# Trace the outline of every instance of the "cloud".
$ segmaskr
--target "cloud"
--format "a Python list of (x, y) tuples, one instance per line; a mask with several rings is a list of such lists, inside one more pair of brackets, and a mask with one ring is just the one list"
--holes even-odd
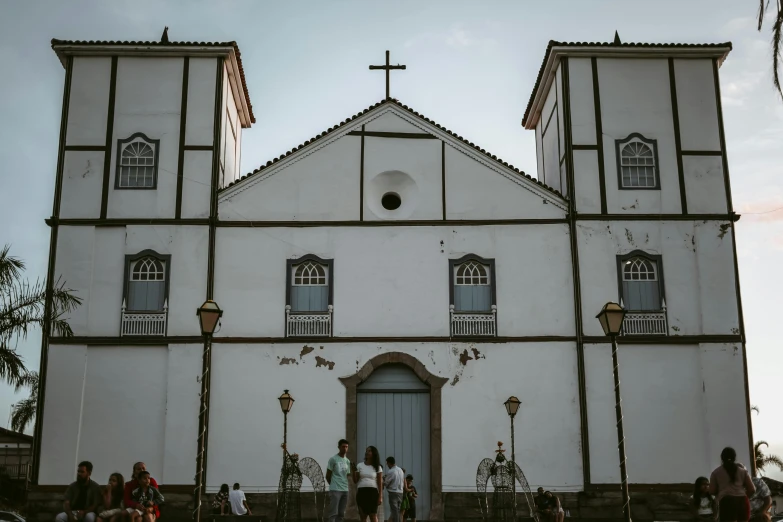
[(740, 205), (737, 212), (742, 215), (743, 221), (770, 222), (776, 222), (783, 221), (783, 196), (779, 195), (777, 196), (749, 202)]
[(444, 45), (456, 49), (462, 49), (478, 47), (490, 47), (494, 46), (498, 43), (494, 38), (478, 36), (477, 34), (466, 29), (462, 23), (455, 23), (448, 30), (423, 33), (412, 38), (405, 42), (404, 46), (407, 48), (423, 45)]

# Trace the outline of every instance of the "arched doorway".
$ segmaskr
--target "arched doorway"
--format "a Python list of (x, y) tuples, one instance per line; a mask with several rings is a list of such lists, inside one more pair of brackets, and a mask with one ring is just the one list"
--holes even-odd
[[(407, 474), (412, 474), (419, 494), (417, 501), (417, 512), (429, 514), (431, 498), (428, 486), (431, 482), (429, 461), (430, 457), (430, 389), (407, 366), (400, 364), (387, 364), (373, 372), (368, 379), (357, 387), (357, 447), (360, 451), (370, 445), (378, 447), (382, 463), (389, 456), (394, 456), (398, 466), (405, 469)], [(384, 494), (385, 521), (390, 515), (388, 495)], [(424, 518), (420, 513), (419, 518)]]
[[(415, 481), (420, 499), (424, 496), (429, 496), (428, 511), (424, 511), (421, 501), (417, 503), (417, 515), (419, 520), (443, 520), (441, 399), (442, 389), (448, 379), (431, 374), (426, 368), (424, 364), (409, 354), (398, 352), (388, 352), (376, 356), (366, 362), (356, 374), (339, 379), (346, 388), (346, 436), (351, 441), (355, 441), (350, 450), (350, 457), (357, 461), (362, 460), (365, 447), (359, 441), (359, 421), (366, 423), (366, 414), (360, 416), (359, 403), (360, 395), (370, 395), (375, 386), (380, 394), (390, 393), (414, 393), (409, 389), (392, 388), (406, 384), (412, 386), (409, 373), (404, 376), (399, 373), (399, 367), (413, 373), (420, 383), (427, 387), (428, 393), (414, 392), (422, 398), (430, 397), (427, 411), (429, 432), (424, 434), (424, 438), (428, 438), (428, 454), (422, 454), (422, 468), (428, 467), (429, 484), (425, 484), (418, 476)], [(398, 369), (380, 373), (378, 380), (362, 387), (375, 373), (387, 366), (396, 366)], [(369, 404), (370, 398), (362, 398), (362, 405)], [(405, 382), (394, 382), (395, 376)], [(380, 459), (384, 460), (389, 454), (382, 454)], [(402, 467), (413, 473), (403, 462)], [(355, 490), (351, 490), (351, 498), (355, 494)], [(353, 507), (352, 501), (349, 501), (349, 508)]]

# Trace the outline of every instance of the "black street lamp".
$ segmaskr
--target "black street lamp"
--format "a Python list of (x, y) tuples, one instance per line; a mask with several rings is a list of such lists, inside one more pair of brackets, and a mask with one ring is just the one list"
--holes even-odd
[(196, 487), (194, 494), (194, 503), (195, 507), (193, 517), (196, 522), (201, 522), (201, 498), (204, 487), (206, 460), (206, 439), (208, 431), (209, 383), (210, 379), (209, 372), (211, 360), (211, 344), (213, 335), (223, 312), (215, 302), (207, 299), (197, 311), (201, 332), (204, 342), (202, 361), (201, 392), (200, 397), (199, 426), (197, 462)]
[(521, 403), (517, 397), (511, 395), (504, 404), (511, 421), (511, 440), (512, 456), (511, 460), (512, 466), (512, 483), (513, 505), (513, 515), (515, 522), (517, 518), (516, 480), (515, 444), (514, 431), (514, 418), (518, 410)]
[(278, 399), (282, 411), (284, 415), (284, 441), (283, 445), (284, 455), (287, 448), (287, 415), (291, 410), (295, 399), (289, 394), (289, 390), (286, 389), (282, 395)]
[(625, 447), (620, 389), (619, 369), (616, 338), (622, 330), (626, 310), (617, 303), (608, 302), (596, 317), (599, 321), (605, 334), (610, 337), (612, 345), (613, 372), (615, 388), (615, 398), (616, 422), (618, 438), (618, 446), (620, 462), (621, 486), (623, 505), (623, 513), (625, 522), (631, 522), (630, 499), (627, 476)]

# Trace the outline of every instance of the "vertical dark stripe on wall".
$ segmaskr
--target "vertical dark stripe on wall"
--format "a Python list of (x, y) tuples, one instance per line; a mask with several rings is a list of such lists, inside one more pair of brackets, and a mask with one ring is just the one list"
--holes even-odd
[(359, 220), (363, 222), (364, 191), (364, 165), (365, 143), (365, 125), (362, 125), (362, 132), (360, 146), (360, 193)]
[(605, 171), (603, 143), (602, 119), (599, 84), (599, 80), (596, 57), (591, 57), (593, 91), (594, 95), (594, 106), (595, 116), (598, 169), (600, 189), (600, 196), (601, 214), (607, 214), (607, 199), (606, 194)]
[(176, 219), (181, 219), (182, 199), (184, 176), (184, 164), (186, 136), (186, 128), (188, 93), (189, 67), (189, 57), (185, 57), (183, 67), (182, 91), (181, 98), (181, 112), (179, 136), (179, 143), (178, 166), (176, 191), (175, 214)]
[(47, 271), (44, 319), (42, 330), (42, 339), (39, 369), (39, 386), (35, 422), (33, 446), (33, 467), (31, 479), (34, 484), (38, 483), (40, 464), (42, 431), (43, 427), (48, 363), (49, 338), (51, 334), (51, 319), (52, 295), (55, 277), (56, 259), (58, 236), (59, 229), (58, 224), (64, 165), (65, 147), (67, 136), (67, 127), (73, 66), (73, 57), (69, 55), (67, 59), (61, 118), (61, 127), (60, 132), (53, 207), (53, 222), (50, 234), (50, 244), (49, 259)]
[(442, 163), (442, 218), (444, 221), (447, 219), (446, 200), (446, 171), (445, 162), (446, 148), (445, 141), (441, 141), (442, 149), (442, 153), (441, 157)]
[(688, 215), (686, 189), (684, 175), (680, 129), (678, 109), (674, 63), (673, 58), (669, 58), (668, 62), (670, 81), (670, 87), (673, 122), (677, 164), (682, 213)]
[(717, 60), (713, 60), (713, 71), (715, 90), (716, 103), (717, 107), (720, 145), (722, 153), (722, 162), (727, 205), (727, 212), (732, 214), (733, 210), (732, 194), (731, 191), (728, 162), (723, 121), (721, 94)]
[(219, 153), (221, 141), (222, 102), (223, 86), (223, 58), (217, 58), (216, 84), (215, 105), (213, 127), (213, 143), (212, 166), (210, 209), (209, 241), (208, 250), (207, 299), (213, 299), (214, 291), (214, 284), (216, 228), (216, 222), (218, 218), (217, 205), (217, 197), (220, 166), (219, 159)]
[[(735, 284), (735, 290), (737, 298), (737, 306), (740, 334), (742, 341), (743, 364), (747, 422), (750, 463), (755, 473), (754, 442), (751, 415), (751, 406), (750, 401), (746, 338), (738, 261), (735, 229), (736, 223), (731, 223)], [(722, 110), (722, 103), (717, 58), (712, 62), (719, 131), (719, 136), (726, 198), (727, 212), (731, 214), (734, 212), (730, 182), (728, 161)]]
[(102, 196), (100, 217), (104, 220), (107, 216), (108, 198), (109, 192), (111, 164), (113, 132), (116, 92), (116, 83), (118, 60), (118, 56), (112, 56), (111, 69), (110, 86), (106, 128), (106, 136), (104, 158), (104, 166)]
[(581, 289), (576, 220), (576, 208), (574, 194), (574, 175), (572, 133), (570, 103), (570, 91), (568, 57), (561, 60), (561, 69), (564, 121), (564, 137), (567, 157), (566, 162), (569, 191), (569, 230), (572, 264), (572, 271), (574, 294), (574, 305), (576, 344), (577, 368), (579, 392), (580, 425), (581, 437), (581, 448), (583, 471), (583, 479), (585, 489), (590, 483), (590, 471), (589, 440), (586, 395), (586, 384), (582, 319)]

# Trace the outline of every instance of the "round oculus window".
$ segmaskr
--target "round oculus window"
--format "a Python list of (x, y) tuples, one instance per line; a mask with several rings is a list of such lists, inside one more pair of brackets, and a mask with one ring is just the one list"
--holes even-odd
[(401, 199), (399, 195), (392, 192), (390, 192), (383, 195), (381, 199), (381, 203), (384, 208), (388, 210), (394, 210), (398, 209), (401, 205)]

